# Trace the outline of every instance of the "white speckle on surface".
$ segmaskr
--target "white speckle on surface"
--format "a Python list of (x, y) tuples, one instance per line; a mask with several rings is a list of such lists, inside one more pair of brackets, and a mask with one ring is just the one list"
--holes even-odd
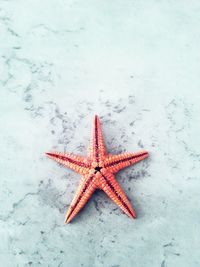
[[(66, 267), (200, 267), (199, 251), (200, 243), (200, 200), (199, 196), (200, 132), (200, 31), (200, 1), (121, 1), (93, 1), (57, 0), (13, 1), (0, 1), (0, 130), (1, 134), (0, 145), (1, 149), (0, 170), (0, 266), (9, 267), (33, 266)], [(151, 154), (148, 159), (117, 174), (117, 178), (137, 212), (137, 220), (131, 220), (100, 191), (96, 192), (83, 210), (70, 225), (64, 225), (64, 214), (74, 195), (80, 176), (46, 158), (43, 152), (53, 150), (70, 152), (86, 155), (89, 142), (92, 119), (94, 114), (100, 114), (108, 152), (115, 153), (145, 149)]]

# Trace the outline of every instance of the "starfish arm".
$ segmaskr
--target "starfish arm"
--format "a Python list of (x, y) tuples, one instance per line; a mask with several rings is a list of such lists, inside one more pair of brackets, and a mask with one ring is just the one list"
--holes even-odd
[(106, 151), (103, 139), (102, 129), (101, 128), (99, 116), (95, 115), (93, 125), (92, 135), (90, 144), (89, 153), (90, 158), (91, 158), (96, 161), (95, 162), (99, 163), (103, 159), (106, 154)]
[(106, 169), (102, 169), (101, 172), (101, 176), (100, 180), (101, 188), (119, 207), (130, 217), (133, 218), (137, 217), (136, 216), (135, 212), (133, 209), (130, 203), (122, 189), (116, 180), (113, 174), (108, 172)]
[(104, 162), (104, 167), (109, 171), (113, 173), (115, 173), (124, 168), (131, 165), (136, 163), (148, 157), (148, 152), (144, 151), (139, 151), (141, 152), (133, 153), (126, 153), (115, 155), (109, 156)]
[(50, 158), (67, 167), (82, 175), (83, 175), (89, 172), (90, 168), (90, 164), (87, 158), (71, 154), (67, 154), (58, 152), (47, 152), (46, 155)]
[(65, 222), (68, 223), (72, 220), (85, 205), (95, 190), (96, 189), (96, 185), (93, 180), (94, 180), (94, 174), (90, 174), (84, 177), (83, 177), (81, 181), (77, 191), (67, 212)]

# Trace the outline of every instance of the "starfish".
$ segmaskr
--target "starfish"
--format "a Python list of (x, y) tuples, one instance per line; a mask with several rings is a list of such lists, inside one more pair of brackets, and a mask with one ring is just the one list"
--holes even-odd
[(126, 214), (133, 219), (136, 218), (136, 214), (129, 201), (119, 184), (115, 178), (114, 174), (120, 170), (126, 167), (136, 163), (142, 160), (148, 156), (148, 152), (142, 151), (135, 153), (124, 153), (115, 155), (107, 154), (103, 138), (99, 117), (95, 114), (93, 125), (92, 135), (89, 149), (89, 153), (88, 157), (84, 157), (76, 155), (70, 153), (51, 152), (47, 152), (46, 155), (50, 158), (80, 174), (82, 177), (79, 186), (66, 215), (65, 223), (69, 223), (78, 213), (85, 205), (93, 193), (96, 189), (100, 189), (104, 191), (122, 210)]

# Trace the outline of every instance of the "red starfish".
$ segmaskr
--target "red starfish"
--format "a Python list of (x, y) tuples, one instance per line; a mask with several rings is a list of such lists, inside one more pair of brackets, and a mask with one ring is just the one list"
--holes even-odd
[(80, 184), (66, 215), (65, 223), (69, 223), (84, 206), (91, 196), (96, 189), (102, 189), (130, 218), (135, 218), (136, 216), (135, 212), (125, 194), (115, 178), (114, 174), (120, 170), (126, 167), (142, 160), (148, 156), (148, 152), (144, 151), (139, 152), (135, 153), (124, 153), (116, 155), (110, 155), (106, 153), (106, 149), (104, 144), (102, 132), (99, 117), (96, 115), (94, 118), (93, 128), (89, 154), (87, 158), (71, 154), (62, 153), (58, 152), (54, 152), (46, 153), (51, 159), (53, 159), (78, 173), (82, 175), (82, 178)]

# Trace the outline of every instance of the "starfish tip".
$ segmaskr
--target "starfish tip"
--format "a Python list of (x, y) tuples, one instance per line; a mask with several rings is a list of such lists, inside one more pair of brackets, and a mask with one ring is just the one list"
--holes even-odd
[(143, 157), (145, 158), (149, 157), (149, 152), (147, 151), (143, 151), (140, 153), (143, 153)]
[(65, 224), (69, 224), (71, 220), (71, 218), (70, 217), (66, 217), (65, 220)]
[(132, 219), (136, 219), (136, 214), (133, 214), (132, 217)]

